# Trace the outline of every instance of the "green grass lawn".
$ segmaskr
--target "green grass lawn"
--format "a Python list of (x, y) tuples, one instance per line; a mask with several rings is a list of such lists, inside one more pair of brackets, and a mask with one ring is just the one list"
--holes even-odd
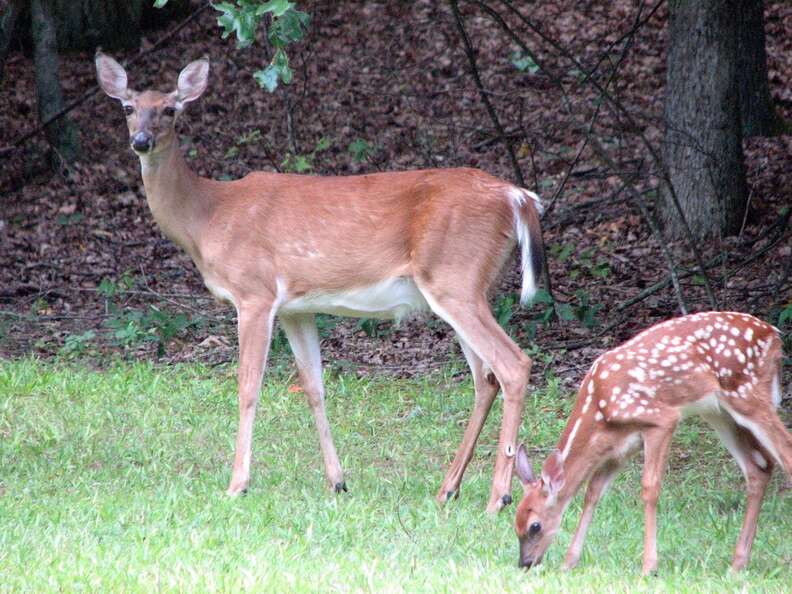
[[(564, 574), (559, 567), (579, 513), (579, 498), (573, 503), (543, 565), (527, 574), (517, 569), (517, 542), (512, 529), (514, 505), (495, 518), (484, 513), (500, 416), (497, 402), (463, 484), (461, 498), (441, 510), (432, 499), (457, 445), (472, 402), (470, 382), (458, 380), (462, 366), (420, 380), (362, 379), (327, 374), (328, 411), (351, 493), (334, 497), (326, 486), (313, 421), (301, 394), (286, 391), (294, 379), (285, 372), (269, 373), (257, 416), (251, 488), (247, 495), (233, 500), (225, 495), (237, 421), (234, 369), (119, 363), (102, 371), (27, 360), (0, 363), (0, 591), (254, 591), (499, 592), (503, 591), (708, 592), (735, 591), (783, 592), (792, 590), (792, 497), (777, 494), (781, 479), (776, 476), (765, 501), (749, 571), (736, 577), (727, 571), (742, 518), (744, 484), (737, 468), (711, 433), (689, 420), (677, 435), (659, 512), (659, 577), (641, 579), (642, 525), (638, 464), (630, 465), (601, 502), (578, 570)], [(530, 394), (520, 435), (534, 449), (551, 447), (560, 433), (570, 401), (551, 386)]]

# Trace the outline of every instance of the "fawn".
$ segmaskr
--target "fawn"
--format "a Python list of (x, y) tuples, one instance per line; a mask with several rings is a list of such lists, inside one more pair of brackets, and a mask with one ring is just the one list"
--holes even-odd
[(544, 464), (539, 478), (535, 477), (524, 446), (519, 447), (515, 470), (524, 487), (524, 495), (517, 507), (515, 525), (520, 544), (519, 566), (528, 568), (538, 563), (555, 536), (567, 505), (584, 482), (588, 481), (581, 518), (564, 562), (565, 568), (573, 568), (579, 560), (586, 532), (600, 497), (626, 459), (643, 444), (642, 497), (645, 509), (643, 574), (649, 574), (657, 570), (656, 509), (671, 437), (679, 421), (687, 415), (699, 415), (716, 431), (741, 468), (747, 484), (747, 508), (731, 566), (738, 571), (748, 564), (762, 500), (775, 463), (792, 477), (792, 437), (775, 411), (781, 400), (780, 381), (782, 343), (775, 328), (751, 315), (729, 312), (707, 312), (672, 319), (649, 328), (622, 345), (600, 355), (582, 381), (574, 409), (556, 447)]

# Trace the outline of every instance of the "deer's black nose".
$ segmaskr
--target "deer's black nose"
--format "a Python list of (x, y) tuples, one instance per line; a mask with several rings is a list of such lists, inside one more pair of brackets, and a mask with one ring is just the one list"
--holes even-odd
[(132, 137), (131, 144), (132, 148), (136, 151), (144, 153), (148, 152), (153, 149), (154, 141), (152, 134), (145, 132), (138, 132)]

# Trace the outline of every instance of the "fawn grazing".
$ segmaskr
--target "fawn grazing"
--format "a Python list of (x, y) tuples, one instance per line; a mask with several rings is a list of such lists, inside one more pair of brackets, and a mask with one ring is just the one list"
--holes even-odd
[(189, 253), (211, 293), (234, 304), (238, 315), (239, 345), (238, 393), (240, 417), (229, 494), (242, 493), (249, 484), (253, 422), (275, 317), (279, 320), (294, 353), (304, 391), (315, 420), (327, 478), (336, 492), (347, 489), (325, 411), (321, 356), (314, 314), (322, 313), (375, 318), (400, 318), (416, 310), (431, 310), (453, 327), (471, 370), (475, 389), (474, 409), (460, 446), (436, 497), (441, 503), (456, 495), (483, 424), (499, 388), (504, 392), (504, 412), (488, 510), (497, 511), (509, 502), (518, 428), (532, 362), (497, 324), (490, 311), (486, 295), (516, 245), (520, 249), (522, 272), (522, 301), (531, 298), (543, 259), (537, 195), (474, 169), (438, 169), (341, 177), (324, 177), (255, 172), (237, 181), (219, 182), (197, 176), (187, 166), (178, 145), (174, 124), (188, 103), (199, 98), (207, 86), (209, 63), (205, 59), (192, 62), (180, 72), (176, 90), (168, 93), (129, 90), (124, 68), (110, 57), (97, 52), (96, 63), (99, 84), (108, 95), (121, 101), (127, 120), (131, 146), (139, 156), (147, 201), (154, 217), (164, 233)]
[(519, 566), (528, 567), (539, 562), (558, 530), (564, 510), (583, 483), (588, 480), (582, 514), (564, 563), (566, 569), (576, 566), (596, 504), (626, 458), (643, 444), (642, 497), (645, 509), (643, 574), (653, 573), (657, 567), (656, 532), (656, 508), (671, 438), (678, 422), (687, 415), (699, 414), (718, 434), (739, 465), (747, 482), (747, 506), (732, 565), (735, 570), (745, 568), (749, 559), (760, 506), (775, 463), (792, 477), (792, 438), (775, 411), (781, 400), (780, 383), (782, 343), (774, 327), (745, 313), (713, 312), (684, 316), (655, 325), (597, 359), (582, 382), (573, 411), (555, 451), (546, 459), (539, 478), (535, 478), (524, 446), (519, 447), (516, 469), (525, 493), (517, 508), (515, 526), (520, 543)]

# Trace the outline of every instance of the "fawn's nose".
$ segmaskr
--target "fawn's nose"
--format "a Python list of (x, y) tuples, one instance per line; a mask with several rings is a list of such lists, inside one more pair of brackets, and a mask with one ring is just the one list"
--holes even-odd
[(136, 151), (144, 153), (151, 151), (154, 144), (154, 139), (152, 134), (147, 132), (138, 132), (132, 136), (131, 144), (132, 148)]
[(529, 558), (520, 557), (518, 561), (518, 567), (522, 569), (529, 569), (533, 566), (534, 562), (534, 560)]

